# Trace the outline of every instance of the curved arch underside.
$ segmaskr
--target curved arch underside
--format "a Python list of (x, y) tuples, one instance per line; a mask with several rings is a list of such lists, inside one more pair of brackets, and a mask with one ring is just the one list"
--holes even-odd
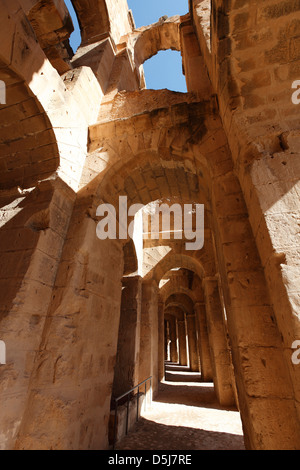
[(137, 67), (139, 67), (147, 60), (154, 56), (160, 51), (171, 49), (172, 50), (181, 51), (180, 34), (180, 16), (176, 17), (173, 17), (165, 21), (161, 21), (148, 27), (141, 28), (133, 33), (131, 38), (128, 40), (134, 42), (134, 60)]
[(73, 5), (77, 15), (81, 31), (83, 44), (87, 42), (93, 42), (103, 36), (108, 35), (111, 29), (109, 17), (106, 2), (105, 0), (72, 0)]
[(151, 278), (155, 280), (159, 284), (160, 280), (172, 269), (177, 267), (182, 269), (186, 269), (191, 271), (198, 275), (202, 279), (206, 274), (203, 266), (201, 263), (201, 261), (194, 257), (197, 253), (192, 254), (194, 255), (189, 255), (185, 252), (181, 254), (182, 253), (177, 253), (171, 252), (160, 261), (154, 268), (146, 277), (146, 279)]
[(37, 99), (22, 79), (8, 67), (3, 66), (0, 70), (0, 78), (6, 85), (6, 104), (0, 107), (0, 189), (7, 189), (18, 186), (25, 188), (29, 188), (35, 185), (39, 180), (44, 179), (53, 174), (59, 165), (59, 153), (54, 132), (48, 116)]
[(182, 309), (185, 313), (189, 314), (193, 314), (194, 308), (194, 303), (193, 301), (188, 295), (180, 293), (176, 293), (171, 295), (166, 299), (165, 306), (166, 309), (174, 307), (178, 307)]

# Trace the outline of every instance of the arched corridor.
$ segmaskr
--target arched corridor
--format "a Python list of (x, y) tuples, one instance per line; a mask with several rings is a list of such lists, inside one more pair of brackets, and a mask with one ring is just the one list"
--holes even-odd
[[(211, 278), (204, 283), (199, 276), (203, 276), (202, 266), (187, 259), (182, 264), (191, 268), (169, 268), (168, 262), (164, 261), (166, 272), (159, 284), (159, 295), (160, 303), (159, 312), (163, 313), (163, 318), (159, 322), (160, 329), (156, 338), (157, 343), (147, 344), (147, 352), (152, 358), (146, 371), (155, 376), (157, 370), (153, 365), (153, 358), (158, 357), (160, 384), (153, 380), (154, 386), (151, 392), (147, 387), (146, 406), (141, 408), (142, 417), (138, 424), (131, 423), (129, 435), (119, 434), (116, 450), (219, 450), (223, 449), (234, 450), (245, 449), (242, 425), (238, 406), (233, 369), (225, 332), (225, 319), (222, 315), (222, 309), (218, 291), (205, 288), (206, 284), (214, 285)], [(115, 378), (122, 371), (121, 379), (124, 389), (118, 388), (119, 395), (125, 392), (125, 382), (130, 390), (130, 383), (126, 382), (127, 372), (126, 366), (130, 365), (128, 353), (133, 336), (132, 322), (129, 329), (128, 323), (121, 326), (126, 329), (126, 343), (122, 335), (123, 348), (118, 357), (122, 366), (116, 369)], [(140, 331), (141, 338), (139, 355), (145, 347), (145, 336), (153, 334), (153, 324), (149, 331)], [(131, 385), (147, 378), (147, 372), (131, 381)], [(131, 411), (136, 405), (136, 395), (127, 406)], [(139, 360), (139, 367), (145, 368), (147, 362), (145, 358), (142, 364)], [(214, 317), (214, 322), (206, 312), (212, 310)], [(152, 349), (157, 347), (159, 352), (153, 355)], [(131, 367), (137, 364), (135, 357)], [(141, 325), (144, 312), (141, 311)], [(160, 347), (163, 340), (164, 350)], [(125, 318), (129, 319), (127, 310)]]

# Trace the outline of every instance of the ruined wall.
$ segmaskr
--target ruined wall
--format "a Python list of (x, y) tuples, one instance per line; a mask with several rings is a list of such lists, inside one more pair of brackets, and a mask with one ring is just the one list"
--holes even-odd
[(14, 195), (12, 191), (4, 197), (3, 192), (1, 200), (4, 206), (1, 211), (2, 226), (1, 231), (1, 295), (0, 336), (5, 341), (7, 349), (7, 366), (0, 369), (2, 405), (0, 413), (1, 427), (0, 447), (4, 449), (13, 448), (22, 418), (26, 409), (26, 399), (32, 371), (34, 366), (48, 312), (48, 308), (52, 300), (52, 292), (74, 201), (74, 195), (66, 185), (53, 182), (48, 182), (27, 193)]
[[(299, 6), (294, 2), (283, 2), (269, 1), (262, 4), (258, 2), (212, 2), (211, 32), (209, 40), (207, 32), (200, 27), (205, 22), (207, 5), (203, 2), (194, 1), (193, 6), (194, 23), (198, 34), (199, 42), (214, 89), (217, 93), (220, 106), (220, 113), (232, 154), (235, 172), (238, 176), (266, 280), (270, 299), (263, 309), (273, 307), (276, 320), (271, 313), (271, 321), (277, 324), (283, 341), (283, 348), (281, 354), (282, 370), (288, 371), (287, 381), (292, 381), (293, 392), (287, 393), (285, 381), (277, 392), (279, 396), (294, 396), (294, 405), (299, 408), (299, 375), (291, 359), (293, 342), (299, 335), (297, 295), (298, 263), (297, 248), (298, 244), (295, 223), (299, 216), (298, 198), (296, 194), (299, 177), (298, 168), (299, 141), (298, 137), (297, 108), (291, 101), (291, 85), (299, 70), (298, 38)], [(261, 327), (254, 338), (256, 342), (262, 330), (271, 332), (271, 326), (267, 328)], [(237, 237), (239, 227), (228, 229), (228, 243), (231, 231)], [(244, 237), (246, 224), (240, 226)], [(269, 344), (273, 346), (277, 343), (272, 339)], [(290, 235), (284, 234), (287, 226)], [(242, 294), (237, 292), (237, 298)]]
[[(7, 365), (1, 369), (1, 448), (47, 448), (94, 447), (96, 440), (102, 448), (107, 446), (107, 428), (103, 423), (108, 421), (113, 373), (107, 372), (108, 380), (100, 380), (102, 389), (97, 388), (98, 372), (90, 375), (95, 384), (90, 399), (84, 391), (79, 401), (89, 401), (92, 416), (96, 405), (100, 407), (99, 430), (95, 433), (91, 430), (92, 437), (81, 431), (80, 412), (73, 407), (75, 429), (66, 434), (65, 429), (71, 404), (79, 397), (78, 390), (84, 382), (86, 371), (93, 369), (92, 337), (88, 331), (94, 322), (85, 327), (83, 318), (76, 326), (67, 324), (77, 319), (74, 311), (68, 321), (68, 309), (72, 308), (67, 294), (55, 321), (49, 320), (62, 301), (57, 291), (62, 285), (67, 289), (67, 259), (73, 259), (76, 248), (70, 258), (62, 255), (87, 149), (87, 126), (97, 117), (101, 102), (101, 89), (91, 69), (84, 66), (60, 76), (43, 50), (32, 25), (34, 13), (29, 4), (24, 5), (17, 2), (3, 2), (1, 22), (1, 77), (7, 85), (6, 104), (1, 106), (1, 167), (3, 171), (1, 198), (1, 228), (3, 268), (1, 274), (1, 318), (0, 333), (7, 346)], [(87, 310), (101, 317), (102, 309), (116, 316), (116, 331), (112, 338), (117, 337), (123, 256), (122, 248), (116, 248), (121, 277), (116, 279), (116, 292), (111, 292), (110, 282), (104, 287), (107, 306), (101, 300), (92, 299), (93, 295), (78, 295), (80, 300), (90, 298)], [(117, 343), (112, 343), (111, 355), (105, 338), (101, 357), (96, 360), (105, 377), (106, 369), (113, 370)], [(85, 288), (85, 280), (92, 285), (91, 278), (82, 270), (82, 283), (77, 276), (71, 297)], [(82, 342), (75, 353), (69, 334), (73, 331), (81, 332)], [(60, 375), (65, 376), (67, 387), (66, 394), (61, 393), (64, 388)], [(48, 431), (44, 441), (40, 439), (43, 425)], [(104, 249), (105, 255), (113, 257), (114, 249)], [(101, 260), (94, 258), (95, 263), (104, 264), (104, 255), (99, 254)], [(62, 438), (57, 433), (58, 421), (61, 425)], [(56, 9), (49, 4), (48, 15)], [(93, 221), (92, 234), (96, 238), (95, 225)], [(80, 266), (84, 256), (76, 258)], [(80, 217), (83, 223), (85, 209)], [(36, 14), (41, 12), (35, 4)], [(67, 391), (73, 388), (72, 397)], [(49, 394), (49, 386), (54, 388)]]
[(121, 281), (123, 270), (123, 251), (118, 242), (108, 241), (99, 245), (96, 235), (96, 223), (84, 213), (77, 202), (66, 240), (53, 291), (53, 300), (46, 319), (39, 349), (36, 355), (26, 402), (26, 411), (21, 422), (16, 445), (17, 449), (91, 449), (108, 448), (108, 427), (110, 412), (110, 405), (116, 357), (120, 312), (121, 292)]

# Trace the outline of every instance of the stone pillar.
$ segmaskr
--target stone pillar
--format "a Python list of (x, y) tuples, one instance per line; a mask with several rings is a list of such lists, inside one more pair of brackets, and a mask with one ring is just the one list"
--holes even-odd
[[(213, 202), (213, 210), (215, 222), (215, 246), (227, 315), (227, 323), (237, 386), (239, 407), (242, 419), (247, 449), (264, 450), (289, 450), (299, 448), (300, 436), (299, 419), (296, 412), (297, 404), (295, 393), (297, 389), (291, 380), (287, 361), (291, 362), (291, 357), (283, 342), (267, 287), (267, 280), (269, 276), (264, 274), (262, 263), (257, 250), (256, 241), (249, 220), (249, 216), (239, 182), (233, 171), (214, 179), (212, 186)], [(257, 237), (266, 240), (260, 226)], [(282, 321), (287, 321), (281, 308)], [(273, 283), (273, 291), (277, 289), (277, 285)]]
[(226, 406), (231, 406), (235, 404), (234, 390), (232, 385), (231, 374), (230, 354), (228, 349), (224, 324), (224, 318), (219, 294), (218, 281), (214, 279), (204, 279), (203, 282), (206, 306), (208, 331), (209, 335), (209, 340), (212, 356), (213, 370), (215, 390), (220, 404)]
[(15, 449), (44, 449), (92, 450), (108, 448), (108, 428), (112, 390), (117, 349), (121, 301), (121, 283), (123, 272), (123, 251), (121, 243), (116, 240), (99, 240), (96, 235), (96, 222), (86, 215), (86, 206), (81, 209), (77, 200), (76, 214), (72, 220), (64, 247), (55, 282), (52, 301), (45, 322), (40, 344), (34, 355), (35, 363), (30, 379), (26, 401), (26, 410), (19, 431)]
[(187, 315), (186, 318), (187, 322), (188, 342), (189, 349), (190, 367), (191, 371), (195, 372), (199, 372), (199, 362), (198, 341), (196, 329), (196, 321), (195, 315)]
[(176, 317), (170, 314), (169, 318), (169, 322), (170, 342), (170, 358), (171, 362), (177, 363), (178, 361), (177, 337), (177, 332)]
[(165, 364), (164, 366), (165, 360), (166, 349), (165, 346), (165, 332), (164, 309), (164, 303), (159, 301), (158, 306), (158, 380), (159, 382), (164, 379), (165, 373)]
[(123, 278), (122, 288), (121, 312), (118, 341), (118, 347), (113, 388), (113, 395), (115, 398), (121, 395), (137, 385), (139, 377), (138, 364), (140, 341), (140, 327), (141, 305), (141, 278), (138, 276), (134, 277), (127, 277)]
[(169, 328), (168, 321), (165, 320), (164, 322), (165, 338), (165, 361), (169, 361)]
[(158, 321), (157, 317), (158, 311), (158, 304), (157, 285), (153, 281), (149, 282), (144, 282), (142, 286), (142, 296), (141, 319), (140, 346), (139, 375), (139, 383), (152, 376), (152, 389), (154, 396), (158, 388), (158, 353), (157, 349), (158, 339)]
[[(1, 192), (0, 206), (1, 210), (0, 250), (1, 254), (0, 273), (0, 339), (6, 343), (7, 361), (0, 368), (0, 394), (1, 398), (0, 417), (0, 448), (5, 451), (14, 449), (20, 426), (28, 412), (26, 397), (30, 386), (32, 373), (35, 369), (40, 346), (47, 323), (47, 317), (54, 295), (53, 290), (59, 267), (76, 195), (60, 180), (51, 180), (40, 183), (36, 189), (26, 192), (22, 196), (17, 188), (9, 192)], [(72, 257), (74, 262), (76, 257), (74, 252)], [(65, 273), (65, 283), (69, 275)]]
[[(205, 73), (206, 68), (204, 58), (200, 49), (196, 34), (195, 33), (194, 25), (190, 22), (181, 23), (180, 33), (181, 31), (181, 48), (186, 78), (187, 90), (190, 91), (199, 93), (199, 95), (204, 96), (211, 93), (211, 85), (207, 73)], [(199, 5), (197, 5), (198, 9)]]
[(209, 340), (207, 326), (206, 311), (205, 304), (196, 303), (194, 307), (195, 308), (198, 330), (198, 343), (200, 359), (201, 369), (201, 377), (203, 382), (213, 382), (213, 369), (211, 357), (211, 353), (209, 344)]
[(186, 324), (185, 320), (177, 320), (178, 329), (178, 333), (179, 353), (179, 361), (180, 365), (185, 366), (189, 365), (188, 364), (187, 345), (187, 337)]

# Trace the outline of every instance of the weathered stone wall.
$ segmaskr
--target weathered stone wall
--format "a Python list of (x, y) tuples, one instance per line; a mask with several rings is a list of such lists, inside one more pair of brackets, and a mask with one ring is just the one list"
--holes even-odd
[[(294, 281), (298, 276), (297, 234), (294, 228), (299, 216), (299, 206), (295, 195), (299, 178), (297, 167), (299, 147), (298, 131), (297, 108), (291, 101), (292, 81), (298, 78), (299, 56), (297, 49), (299, 30), (297, 26), (300, 18), (299, 5), (295, 2), (281, 2), (273, 1), (263, 2), (212, 2), (212, 14), (210, 40), (201, 26), (205, 20), (205, 2), (195, 1), (193, 5), (193, 17), (201, 50), (206, 60), (206, 65), (220, 105), (220, 113), (232, 154), (235, 172), (238, 176), (258, 251), (265, 275), (270, 300), (264, 304), (264, 309), (272, 307), (275, 313), (270, 318), (278, 325), (279, 333), (283, 340), (281, 353), (282, 369), (285, 380), (277, 391), (278, 396), (289, 396), (298, 408), (299, 376), (291, 359), (291, 345), (299, 336), (297, 289)], [(239, 219), (241, 237), (246, 237), (246, 225)], [(231, 223), (230, 233), (237, 238), (239, 228)], [(290, 394), (284, 389), (289, 382), (293, 383)], [(290, 445), (282, 440), (278, 446)], [(270, 340), (270, 346), (276, 344), (276, 340)], [(284, 234), (287, 226), (290, 235)], [(259, 330), (256, 334), (256, 342), (259, 337)], [(273, 330), (269, 326), (265, 332)], [(240, 290), (235, 297), (240, 297)]]
[(123, 277), (122, 288), (121, 313), (120, 320), (117, 357), (114, 375), (113, 397), (117, 398), (136, 386), (139, 381), (139, 365), (140, 343), (141, 313), (142, 291), (142, 281), (139, 276), (133, 277)]
[(1, 278), (0, 282), (1, 294), (0, 337), (5, 341), (7, 349), (7, 365), (0, 368), (1, 398), (2, 405), (0, 413), (1, 431), (0, 448), (5, 449), (13, 448), (27, 406), (26, 399), (36, 358), (36, 352), (39, 348), (53, 294), (53, 288), (74, 202), (74, 194), (65, 184), (57, 182), (48, 182), (27, 193), (15, 195), (12, 191), (1, 198), (3, 206), (1, 213)]
[(96, 236), (96, 222), (86, 214), (81, 205), (77, 201), (66, 240), (53, 291), (53, 300), (48, 312), (32, 373), (26, 404), (26, 411), (22, 420), (17, 442), (17, 449), (93, 449), (106, 448), (108, 444), (108, 425), (110, 413), (110, 404), (116, 358), (120, 313), (121, 291), (121, 280), (123, 272), (123, 255), (122, 246), (116, 241), (101, 242)]

